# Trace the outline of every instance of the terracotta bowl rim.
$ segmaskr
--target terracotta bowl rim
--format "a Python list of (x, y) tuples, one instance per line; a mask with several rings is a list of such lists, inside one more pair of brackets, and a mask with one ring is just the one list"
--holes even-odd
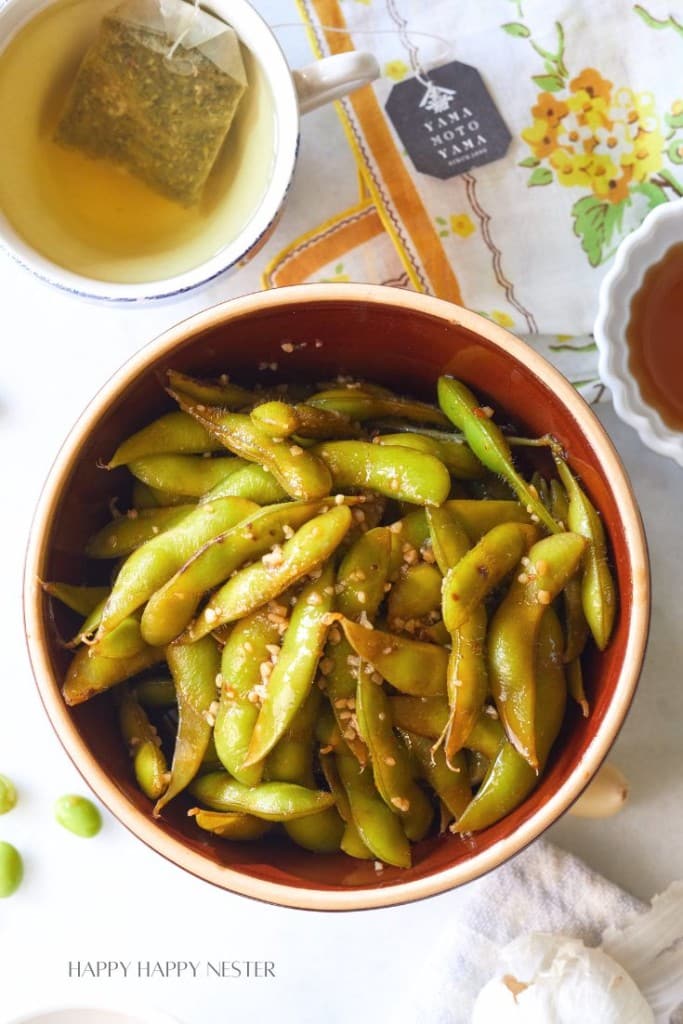
[[(27, 548), (24, 579), (24, 618), (29, 657), (41, 700), (61, 743), (90, 788), (117, 819), (148, 846), (187, 871), (223, 889), (280, 906), (312, 910), (354, 910), (386, 907), (432, 896), (478, 878), (519, 852), (558, 819), (580, 795), (606, 756), (628, 711), (639, 677), (647, 641), (650, 603), (649, 563), (643, 526), (630, 482), (616, 450), (600, 422), (569, 382), (536, 351), (488, 319), (444, 300), (396, 288), (377, 285), (334, 283), (290, 286), (231, 299), (196, 314), (169, 329), (138, 351), (102, 386), (75, 423), (56, 456), (36, 506)], [(632, 576), (633, 591), (631, 621), (623, 662), (613, 697), (586, 750), (566, 781), (515, 832), (465, 861), (421, 879), (381, 887), (334, 891), (269, 882), (217, 864), (161, 831), (149, 816), (135, 807), (102, 768), (81, 740), (48, 662), (38, 574), (47, 546), (52, 512), (60, 496), (64, 479), (78, 459), (79, 449), (95, 423), (119, 394), (155, 360), (196, 334), (239, 316), (310, 302), (358, 303), (407, 308), (471, 330), (484, 338), (543, 380), (577, 421), (596, 454), (602, 472), (609, 481), (620, 513)]]

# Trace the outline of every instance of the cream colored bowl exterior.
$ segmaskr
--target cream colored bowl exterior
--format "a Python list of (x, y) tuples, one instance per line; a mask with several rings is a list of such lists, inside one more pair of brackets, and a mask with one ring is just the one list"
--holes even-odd
[[(25, 623), (31, 661), (41, 697), (60, 739), (88, 784), (112, 813), (143, 842), (188, 871), (220, 887), (274, 904), (313, 910), (350, 910), (383, 907), (424, 898), (450, 889), (481, 876), (521, 850), (544, 831), (576, 800), (605, 758), (628, 709), (637, 683), (647, 636), (649, 613), (649, 571), (645, 540), (633, 493), (618, 456), (594, 415), (565, 378), (523, 342), (481, 316), (444, 301), (399, 289), (357, 284), (324, 284), (297, 286), (244, 296), (201, 313), (169, 330), (134, 356), (105, 384), (77, 422), (54, 463), (38, 505), (28, 547), (24, 585)], [(465, 862), (423, 879), (362, 892), (301, 889), (252, 878), (203, 858), (180, 842), (160, 832), (152, 819), (131, 805), (83, 743), (54, 682), (42, 640), (41, 595), (36, 580), (45, 549), (53, 509), (65, 479), (93, 425), (116, 397), (155, 359), (192, 334), (209, 329), (229, 318), (299, 302), (341, 300), (377, 304), (388, 308), (407, 307), (472, 330), (523, 363), (552, 389), (557, 397), (584, 426), (584, 432), (596, 452), (621, 513), (623, 529), (634, 570), (632, 624), (619, 685), (597, 733), (571, 776), (518, 831)]]

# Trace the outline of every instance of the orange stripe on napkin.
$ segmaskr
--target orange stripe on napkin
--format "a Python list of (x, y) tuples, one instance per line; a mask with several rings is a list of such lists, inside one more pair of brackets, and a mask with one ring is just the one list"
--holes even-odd
[(266, 267), (262, 276), (263, 288), (279, 287), (304, 282), (312, 278), (324, 267), (343, 258), (353, 249), (383, 233), (384, 226), (373, 203), (368, 199), (334, 217), (301, 236), (279, 253)]
[[(348, 99), (362, 127), (368, 145), (385, 181), (390, 189), (392, 200), (405, 226), (409, 225), (415, 247), (419, 253), (428, 280), (424, 279), (420, 269), (412, 263), (401, 238), (399, 225), (393, 219), (378, 184), (369, 173), (361, 145), (342, 106), (338, 106), (346, 133), (358, 162), (365, 169), (368, 186), (387, 231), (390, 235), (416, 289), (422, 291), (432, 291), (438, 296), (462, 304), (462, 295), (458, 281), (446, 257), (434, 226), (397, 149), (372, 87), (368, 86), (351, 94)], [(309, 29), (309, 34), (315, 50), (322, 56), (308, 9), (309, 2), (322, 26), (343, 29), (347, 27), (337, 0), (296, 0), (301, 14)], [(331, 54), (355, 49), (348, 32), (326, 32), (326, 38)]]

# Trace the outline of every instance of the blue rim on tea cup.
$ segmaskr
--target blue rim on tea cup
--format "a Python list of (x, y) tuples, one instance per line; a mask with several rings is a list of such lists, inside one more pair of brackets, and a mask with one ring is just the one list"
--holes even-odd
[(627, 329), (631, 314), (631, 302), (642, 285), (646, 272), (661, 260), (669, 249), (683, 240), (683, 199), (662, 204), (650, 213), (638, 229), (628, 236), (618, 249), (613, 265), (602, 281), (599, 297), (599, 305), (594, 331), (599, 354), (599, 371), (601, 380), (610, 387), (615, 409), (620, 418), (636, 430), (644, 444), (657, 453), (669, 457), (683, 467), (683, 433), (667, 425), (657, 409), (647, 403), (629, 366), (630, 351), (627, 339)]
[[(244, 45), (258, 61), (272, 95), (275, 124), (275, 140), (272, 171), (265, 192), (253, 214), (235, 238), (229, 239), (219, 253), (187, 271), (168, 277), (136, 283), (109, 282), (68, 270), (42, 254), (24, 240), (0, 210), (0, 245), (22, 265), (41, 279), (77, 295), (119, 303), (129, 303), (176, 297), (248, 262), (265, 243), (277, 224), (292, 181), (298, 151), (300, 115), (341, 97), (379, 77), (377, 60), (370, 53), (350, 52), (327, 57), (299, 70), (291, 70), (279, 44), (268, 25), (246, 0), (210, 0), (201, 7), (231, 25)], [(53, 4), (53, 0), (0, 0), (0, 57), (12, 38), (38, 14)]]

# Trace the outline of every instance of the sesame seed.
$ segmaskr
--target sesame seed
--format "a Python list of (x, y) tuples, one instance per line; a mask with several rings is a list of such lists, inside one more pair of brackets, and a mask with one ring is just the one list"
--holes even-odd
[(326, 586), (323, 590), (323, 593), (327, 596), (333, 596), (334, 594), (334, 586), (332, 585), (328, 585), (330, 586)]
[(393, 626), (398, 630), (402, 630), (405, 625), (405, 620), (400, 617), (396, 617), (393, 621)]
[(347, 663), (350, 667), (355, 668), (360, 667), (361, 660), (358, 655), (347, 655)]
[(316, 339), (314, 345), (315, 349), (319, 349), (323, 347), (323, 343), (320, 339)]
[(366, 600), (366, 593), (363, 591), (358, 591), (357, 595), (357, 599), (360, 604), (365, 604)]
[(552, 600), (552, 596), (550, 591), (544, 590), (539, 590), (537, 596), (539, 604), (545, 605), (549, 605)]
[(517, 579), (519, 583), (524, 584), (528, 583), (529, 579), (527, 574), (523, 573), (521, 573), (517, 578)]
[(279, 657), (281, 650), (280, 646), (276, 644), (266, 644), (265, 648), (271, 656), (276, 658)]
[(215, 609), (211, 607), (206, 607), (204, 614), (206, 621), (210, 623), (215, 621), (218, 617), (218, 613)]
[(283, 534), (286, 539), (291, 539), (294, 535), (294, 531), (292, 527), (287, 524), (285, 524), (282, 529)]
[(399, 491), (400, 486), (398, 478), (395, 477), (390, 480), (390, 489), (395, 492)]
[(319, 752), (321, 755), (325, 755), (330, 753), (333, 752), (334, 747), (330, 744), (320, 748)]
[(328, 675), (334, 668), (334, 663), (333, 659), (329, 658), (323, 658), (320, 663), (320, 670), (323, 675)]
[(385, 593), (388, 593), (392, 588), (392, 584), (388, 582), (386, 584), (385, 582), (383, 589)]
[(338, 716), (340, 721), (344, 721), (348, 720), (352, 718), (352, 712), (349, 710), (340, 710)]
[(298, 445), (292, 445), (289, 449), (290, 454), (295, 457), (301, 456), (303, 453), (303, 448)]
[(410, 802), (408, 799), (400, 797), (395, 797), (391, 799), (392, 805), (402, 812), (407, 813), (410, 808)]
[(487, 705), (484, 710), (487, 715), (493, 719), (498, 719), (499, 717), (497, 709), (491, 705)]
[(344, 504), (345, 498), (346, 497), (342, 494), (336, 494), (334, 497), (334, 501), (335, 505), (340, 505)]
[(377, 672), (373, 672), (371, 675), (371, 681), (377, 685), (381, 685), (383, 682), (383, 677)]
[(380, 721), (384, 721), (386, 718), (386, 714), (383, 712), (379, 712), (378, 717), (378, 718)]
[(158, 535), (160, 531), (159, 532), (159, 527), (153, 524), (151, 532), (155, 535)]
[(218, 713), (219, 707), (219, 701), (213, 701), (210, 705), (209, 709), (209, 713), (214, 716)]
[(521, 564), (526, 567), (530, 566), (531, 563), (529, 557), (525, 556), (521, 558)]
[(371, 630), (374, 628), (368, 617), (367, 612), (363, 609), (359, 618), (359, 622), (365, 629)]
[(528, 488), (529, 491), (535, 499), (539, 499), (539, 493), (537, 489), (534, 484), (530, 484)]
[(392, 756), (387, 756), (383, 759), (386, 766), (392, 767), (396, 765), (396, 761), (394, 757)]
[(541, 521), (540, 520), (539, 516), (535, 514), (530, 514), (530, 518), (533, 523), (537, 524)]
[(356, 522), (363, 522), (365, 519), (365, 513), (363, 509), (358, 508), (354, 508), (352, 512), (352, 516)]
[(221, 384), (225, 385), (229, 383), (230, 381), (230, 376), (226, 373), (224, 373), (220, 375), (219, 380)]
[(377, 873), (382, 872), (384, 869), (384, 864), (380, 861), (375, 859), (374, 864), (374, 868)]
[(403, 526), (403, 522), (400, 520), (389, 526), (389, 530), (393, 533), (397, 534), (402, 532)]
[(319, 593), (314, 591), (308, 596), (307, 600), (307, 604), (313, 606), (320, 606), (323, 602), (323, 598)]
[(329, 632), (328, 636), (330, 643), (334, 645), (338, 645), (341, 641), (341, 633), (337, 627), (333, 627)]
[(294, 345), (290, 342), (283, 342), (280, 347), (285, 352), (289, 354), (294, 351)]

